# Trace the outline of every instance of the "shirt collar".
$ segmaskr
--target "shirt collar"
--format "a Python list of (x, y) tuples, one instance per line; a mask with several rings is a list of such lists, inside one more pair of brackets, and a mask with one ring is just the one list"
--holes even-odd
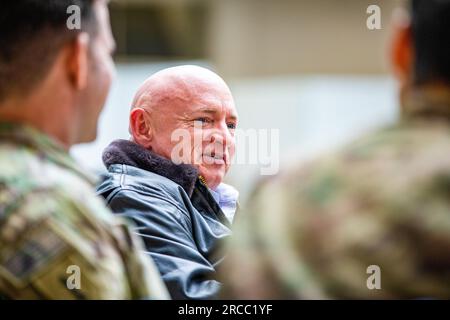
[(223, 183), (221, 183), (215, 190), (209, 189), (213, 197), (219, 205), (225, 215), (232, 224), (233, 219), (236, 212), (239, 193), (233, 186)]

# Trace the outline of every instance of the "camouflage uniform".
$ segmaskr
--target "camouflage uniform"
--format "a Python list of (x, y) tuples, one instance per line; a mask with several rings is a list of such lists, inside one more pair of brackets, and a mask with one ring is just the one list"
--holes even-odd
[[(100, 199), (95, 196), (93, 189), (94, 183), (93, 179), (81, 171), (63, 148), (46, 136), (30, 128), (12, 124), (2, 123), (0, 127), (0, 295), (7, 298), (18, 299), (107, 299), (168, 298), (166, 290), (153, 263), (138, 250), (141, 245), (121, 220), (111, 214)], [(71, 266), (79, 267), (81, 289), (69, 289), (67, 283), (76, 272)]]
[[(225, 296), (235, 298), (294, 298), (307, 299), (360, 298), (364, 299), (393, 298), (450, 298), (450, 89), (428, 89), (408, 94), (404, 104), (403, 117), (399, 124), (370, 135), (350, 145), (342, 151), (297, 169), (290, 170), (264, 183), (255, 192), (235, 229), (227, 264), (223, 276), (228, 284)], [(373, 284), (371, 265), (379, 266), (381, 289), (369, 290), (367, 283)]]

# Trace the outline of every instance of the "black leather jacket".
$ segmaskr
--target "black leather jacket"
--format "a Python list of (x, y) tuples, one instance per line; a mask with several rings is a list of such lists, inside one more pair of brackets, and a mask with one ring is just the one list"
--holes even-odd
[(191, 165), (178, 165), (147, 150), (131, 141), (117, 140), (104, 150), (103, 160), (109, 172), (103, 176), (103, 182), (97, 187), (97, 192), (105, 198), (108, 204), (114, 212), (132, 220), (136, 226), (135, 230), (143, 238), (146, 249), (156, 263), (173, 299), (214, 299), (220, 288), (220, 283), (215, 279), (217, 269), (224, 257), (218, 248), (219, 243), (231, 234), (230, 225), (224, 214), (206, 187), (198, 178), (198, 171)]

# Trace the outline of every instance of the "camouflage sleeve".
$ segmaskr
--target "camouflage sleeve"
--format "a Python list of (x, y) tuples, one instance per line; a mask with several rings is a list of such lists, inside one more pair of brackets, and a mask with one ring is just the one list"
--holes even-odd
[[(297, 298), (284, 284), (278, 269), (288, 265), (289, 259), (284, 250), (288, 236), (286, 228), (280, 232), (280, 224), (284, 221), (280, 217), (284, 208), (280, 206), (285, 198), (284, 194), (280, 193), (274, 181), (264, 181), (253, 193), (243, 208), (233, 227), (233, 236), (228, 240), (226, 248), (227, 252), (227, 257), (220, 272), (220, 279), (224, 284), (221, 294), (221, 298), (226, 299), (268, 300), (284, 298), (289, 299)], [(297, 268), (295, 272), (302, 272), (302, 268)]]
[(74, 199), (60, 190), (44, 190), (31, 192), (9, 204), (0, 206), (0, 294), (13, 299), (93, 299), (166, 298), (167, 295), (155, 267), (139, 252), (139, 243), (128, 231), (127, 227), (109, 213), (100, 200), (95, 198)]
[[(227, 285), (224, 297), (247, 299), (274, 299), (279, 298), (294, 299), (448, 299), (450, 295), (450, 261), (447, 257), (450, 246), (450, 221), (449, 208), (450, 178), (448, 174), (449, 161), (435, 161), (446, 157), (439, 155), (449, 151), (442, 147), (419, 155), (404, 148), (395, 148), (385, 142), (394, 138), (382, 136), (379, 140), (371, 140), (347, 152), (323, 159), (308, 167), (300, 167), (261, 185), (250, 199), (241, 220), (235, 227), (223, 276), (223, 280)], [(417, 144), (402, 137), (408, 148), (417, 148)], [(413, 161), (402, 161), (406, 158), (417, 159)]]
[(128, 245), (126, 245), (123, 251), (124, 258), (128, 272), (128, 277), (132, 290), (132, 296), (136, 298), (142, 298), (162, 300), (170, 299), (170, 296), (158, 270), (152, 259), (148, 257), (144, 250), (144, 246), (142, 241), (135, 233), (131, 231), (130, 226), (131, 222), (125, 223), (125, 221), (121, 219), (117, 219), (121, 235), (120, 238), (125, 238)]

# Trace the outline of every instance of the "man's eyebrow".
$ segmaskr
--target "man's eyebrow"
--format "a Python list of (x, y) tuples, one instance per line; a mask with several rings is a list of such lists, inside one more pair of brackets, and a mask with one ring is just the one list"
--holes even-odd
[(194, 112), (205, 113), (213, 114), (217, 113), (217, 110), (216, 109), (204, 108), (200, 108)]
[[(218, 111), (215, 109), (205, 108), (201, 108), (197, 110), (196, 109), (195, 113), (199, 113), (216, 114)], [(235, 115), (233, 114), (226, 118), (228, 118), (234, 121), (237, 121), (238, 117)]]

